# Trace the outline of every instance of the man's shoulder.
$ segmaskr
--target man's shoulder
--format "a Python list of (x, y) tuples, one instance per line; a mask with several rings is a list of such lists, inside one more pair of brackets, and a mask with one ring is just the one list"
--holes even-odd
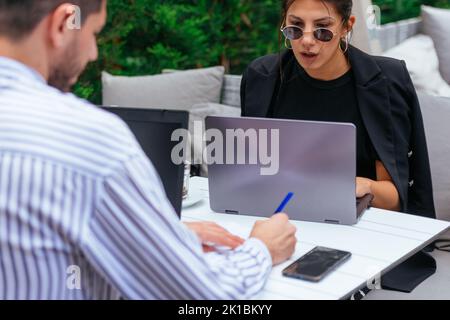
[[(103, 139), (110, 139), (115, 142), (130, 143), (132, 139), (132, 135), (128, 127), (122, 119), (112, 113), (102, 109), (86, 100), (80, 98), (71, 93), (64, 93), (52, 88), (46, 93), (48, 96), (52, 104), (56, 114), (70, 123), (79, 130), (94, 134), (95, 133), (101, 134)], [(94, 135), (91, 139), (95, 139)]]
[(64, 163), (94, 172), (104, 172), (119, 165), (140, 152), (140, 147), (130, 129), (119, 117), (69, 93), (64, 93), (43, 84), (30, 88), (22, 88), (0, 96), (1, 106), (4, 115), (12, 119), (15, 129), (13, 133), (17, 143), (11, 144), (11, 148), (23, 154), (32, 154), (50, 160)]
[[(62, 115), (73, 121), (73, 125), (76, 129), (81, 131), (87, 142), (91, 142), (94, 145), (103, 146), (107, 146), (108, 156), (115, 153), (117, 160), (123, 160), (137, 152), (138, 144), (134, 136), (129, 128), (123, 120), (116, 115), (101, 108), (83, 99), (81, 99), (70, 93), (59, 93), (57, 96), (57, 107), (61, 108)], [(100, 148), (99, 151), (107, 149)]]
[(99, 128), (110, 131), (114, 136), (116, 133), (125, 134), (129, 133), (127, 125), (118, 116), (99, 107), (86, 100), (79, 98), (72, 94), (63, 94), (61, 103), (65, 108), (65, 112), (74, 116), (74, 119), (78, 120), (91, 129)]

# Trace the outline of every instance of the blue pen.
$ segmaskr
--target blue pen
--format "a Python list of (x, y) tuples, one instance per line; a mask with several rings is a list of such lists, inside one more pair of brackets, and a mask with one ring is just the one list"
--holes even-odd
[(278, 208), (275, 212), (274, 214), (276, 214), (281, 213), (292, 198), (294, 195), (294, 193), (290, 192), (289, 192)]

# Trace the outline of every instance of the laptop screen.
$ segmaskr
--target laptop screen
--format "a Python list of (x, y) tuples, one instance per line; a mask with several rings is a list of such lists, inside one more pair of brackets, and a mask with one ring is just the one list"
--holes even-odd
[(156, 110), (109, 107), (102, 107), (103, 109), (115, 114), (125, 121), (135, 136), (145, 153), (152, 162), (160, 177), (165, 189), (167, 196), (179, 217), (181, 216), (183, 182), (184, 176), (184, 166), (174, 164), (171, 158), (172, 149), (180, 142), (170, 140), (173, 132), (178, 129), (188, 129), (189, 113), (184, 111), (178, 111)]

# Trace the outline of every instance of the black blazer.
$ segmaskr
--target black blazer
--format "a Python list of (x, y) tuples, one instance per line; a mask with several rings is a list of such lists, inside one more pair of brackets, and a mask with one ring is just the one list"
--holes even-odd
[[(381, 160), (390, 174), (399, 193), (402, 212), (433, 218), (435, 217), (430, 167), (422, 117), (418, 98), (404, 61), (383, 57), (371, 56), (350, 45), (348, 55), (356, 82), (357, 98), (361, 112), (363, 121), (373, 144)], [(290, 50), (279, 54), (266, 56), (258, 59), (251, 63), (244, 74), (241, 86), (241, 100), (242, 116), (249, 117), (266, 117), (276, 90), (280, 83), (281, 65), (285, 65), (289, 59), (296, 59)]]
[[(435, 218), (431, 176), (424, 127), (418, 98), (404, 61), (383, 57), (371, 56), (350, 45), (348, 54), (356, 83), (357, 98), (364, 123), (373, 144), (381, 160), (390, 174), (399, 193), (401, 205), (401, 211), (426, 217)], [(282, 65), (295, 58), (291, 50), (279, 54), (262, 57), (252, 62), (244, 73), (241, 86), (241, 95), (242, 117), (266, 117), (280, 81)], [(412, 291), (416, 286), (435, 272), (436, 268), (435, 260), (426, 253), (421, 251), (385, 275), (382, 280), (383, 288), (408, 292)]]

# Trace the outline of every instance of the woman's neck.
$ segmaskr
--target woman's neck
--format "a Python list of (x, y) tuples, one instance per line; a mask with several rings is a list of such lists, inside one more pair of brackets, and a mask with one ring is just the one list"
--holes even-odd
[(349, 71), (351, 67), (349, 62), (345, 54), (341, 50), (337, 50), (335, 56), (327, 63), (319, 69), (305, 69), (305, 70), (309, 76), (315, 79), (325, 81), (329, 81), (334, 80), (340, 77)]

